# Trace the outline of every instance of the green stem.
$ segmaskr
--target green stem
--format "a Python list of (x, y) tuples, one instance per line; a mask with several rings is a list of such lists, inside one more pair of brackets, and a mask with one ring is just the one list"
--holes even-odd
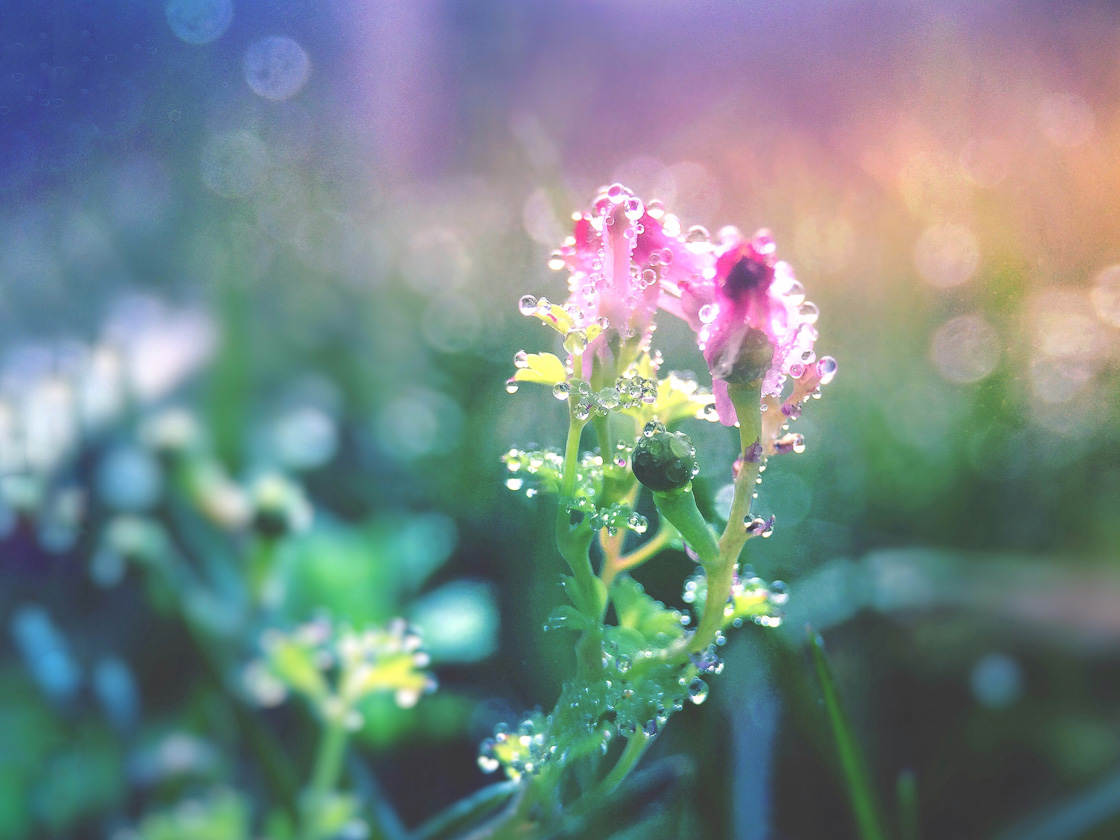
[[(685, 649), (689, 653), (703, 650), (713, 639), (724, 623), (724, 610), (731, 592), (735, 569), (741, 552), (749, 537), (743, 521), (749, 513), (761, 461), (748, 458), (759, 441), (761, 432), (760, 384), (746, 386), (732, 385), (729, 391), (740, 421), (741, 456), (738, 463), (739, 471), (734, 484), (734, 494), (728, 520), (714, 553), (707, 541), (712, 539), (705, 523), (704, 530), (708, 538), (695, 543), (675, 519), (669, 517), (699, 556), (704, 567), (707, 580), (707, 592), (701, 618)], [(696, 530), (698, 526), (690, 520), (701, 515), (686, 511), (682, 516), (687, 515), (690, 527)]]
[(618, 573), (638, 566), (655, 556), (662, 550), (670, 545), (676, 534), (676, 530), (664, 520), (657, 533), (650, 539), (628, 554), (621, 555), (612, 562), (604, 567), (602, 578), (604, 583), (608, 588)]
[(573, 526), (565, 503), (574, 497), (577, 465), (579, 457), (579, 445), (584, 422), (572, 417), (570, 421), (564, 457), (564, 465), (557, 511), (556, 534), (558, 550), (571, 569), (577, 590), (578, 607), (588, 615), (598, 615), (605, 598), (602, 585), (592, 569), (589, 553), (593, 533), (585, 521)]
[(749, 514), (759, 472), (760, 460), (749, 460), (748, 456), (755, 445), (760, 443), (761, 428), (760, 387), (756, 386), (731, 386), (730, 392), (740, 423), (741, 453), (739, 463), (739, 472), (735, 480), (733, 501), (724, 532), (720, 539), (720, 553), (725, 557), (730, 556), (732, 564), (736, 561), (741, 550), (748, 538), (744, 523), (745, 517)]
[(653, 739), (640, 731), (629, 738), (627, 743), (615, 765), (599, 785), (596, 790), (596, 796), (606, 796), (612, 793), (625, 779), (641, 758)]
[(277, 555), (278, 540), (265, 536), (258, 536), (253, 542), (248, 555), (248, 581), (251, 598), (253, 603), (259, 607), (263, 603), (266, 589), (274, 571)]
[(327, 725), (317, 751), (309, 789), (312, 794), (326, 794), (336, 787), (341, 771), (348, 739), (346, 728), (341, 720), (332, 720)]
[(302, 840), (319, 840), (318, 826), (321, 807), (327, 796), (336, 789), (341, 772), (347, 746), (348, 734), (344, 723), (345, 713), (331, 716), (328, 720), (316, 753), (311, 777), (305, 793), (303, 829), (301, 833)]
[(701, 651), (709, 645), (724, 625), (724, 611), (730, 594), (734, 571), (734, 562), (725, 562), (721, 558), (721, 562), (706, 569), (707, 593), (701, 618), (694, 632), (689, 638), (686, 651), (690, 653)]
[(653, 498), (660, 515), (674, 526), (685, 541), (699, 557), (705, 567), (717, 563), (719, 556), (719, 547), (709, 525), (697, 507), (690, 483), (679, 489), (653, 493)]
[(611, 442), (609, 430), (609, 415), (601, 415), (594, 418), (592, 422), (594, 427), (601, 455), (605, 464), (610, 465), (611, 463), (613, 448)]

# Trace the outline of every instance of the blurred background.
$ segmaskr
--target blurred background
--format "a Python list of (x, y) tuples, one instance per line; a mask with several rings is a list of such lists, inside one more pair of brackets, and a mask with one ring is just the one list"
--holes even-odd
[[(804, 644), (806, 624), (821, 631), (880, 798), (889, 806), (913, 783), (922, 837), (1113, 838), (1120, 835), (1120, 118), (1120, 9), (1108, 2), (734, 2), (730, 0), (407, 0), (57, 1), (0, 8), (0, 676), (0, 836), (106, 836), (182, 799), (261, 784), (197, 652), (129, 558), (154, 538), (200, 558), (237, 557), (244, 543), (230, 525), (261, 474), (285, 473), (307, 494), (315, 523), (290, 545), (287, 615), (298, 621), (322, 604), (354, 622), (406, 614), (433, 635), (441, 689), (407, 715), (388, 708), (362, 731), (361, 756), (409, 826), (487, 781), (474, 762), (477, 740), (527, 707), (550, 707), (569, 666), (570, 642), (540, 629), (560, 593), (547, 507), (503, 488), (499, 455), (510, 446), (561, 444), (562, 408), (543, 391), (504, 392), (515, 350), (556, 350), (548, 333), (516, 312), (521, 293), (564, 297), (564, 281), (545, 262), (599, 184), (618, 180), (694, 224), (769, 228), (821, 311), (818, 351), (839, 359), (840, 375), (798, 423), (809, 451), (773, 461), (758, 499), (779, 527), (751, 558), (762, 576), (790, 582), (790, 607), (782, 630), (737, 632), (708, 704), (674, 718), (650, 759), (675, 756), (673, 795), (636, 806), (650, 836), (805, 838), (856, 836)], [(209, 518), (177, 520), (165, 447), (185, 436), (206, 441), (206, 460), (183, 490)], [(714, 499), (729, 481), (734, 433), (698, 422), (702, 497)], [(637, 574), (656, 596), (677, 604), (689, 561), (671, 553)], [(665, 322), (656, 337), (671, 369), (703, 368), (685, 328)], [(294, 712), (268, 713), (298, 756), (314, 735)]]

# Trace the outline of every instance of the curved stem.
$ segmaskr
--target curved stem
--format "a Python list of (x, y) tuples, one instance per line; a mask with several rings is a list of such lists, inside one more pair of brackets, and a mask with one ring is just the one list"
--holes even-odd
[(731, 508), (726, 526), (718, 544), (718, 561), (705, 567), (707, 578), (707, 593), (702, 617), (688, 645), (688, 652), (699, 651), (708, 645), (723, 625), (724, 610), (730, 594), (736, 565), (743, 547), (749, 538), (743, 521), (749, 513), (759, 471), (761, 453), (758, 447), (761, 431), (760, 388), (758, 384), (752, 386), (732, 386), (729, 390), (739, 418), (741, 449)]
[(609, 795), (618, 787), (638, 762), (653, 739), (640, 731), (629, 738), (625, 748), (614, 766), (597, 787), (595, 793), (604, 796)]
[(670, 544), (673, 538), (673, 529), (662, 527), (655, 536), (628, 554), (616, 556), (605, 560), (601, 577), (605, 585), (609, 588), (616, 576), (621, 572), (638, 566), (655, 556)]
[(653, 493), (653, 499), (660, 515), (675, 527), (706, 568), (718, 562), (720, 549), (709, 525), (698, 509), (690, 484), (680, 489)]

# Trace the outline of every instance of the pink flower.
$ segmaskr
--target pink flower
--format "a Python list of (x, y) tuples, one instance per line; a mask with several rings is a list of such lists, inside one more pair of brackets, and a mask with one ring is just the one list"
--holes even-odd
[[(600, 190), (589, 211), (576, 215), (573, 233), (552, 256), (549, 265), (558, 270), (567, 268), (569, 272), (569, 297), (565, 307), (579, 330), (598, 324), (604, 331), (585, 348), (585, 357), (611, 361), (623, 342), (634, 342), (638, 349), (648, 349), (655, 314), (662, 297), (662, 286), (674, 286), (700, 269), (698, 257), (687, 249), (680, 235), (679, 220), (665, 212), (657, 201), (648, 206), (623, 185), (614, 184)], [(589, 375), (590, 365), (584, 364), (585, 375)]]
[(660, 306), (687, 321), (697, 333), (697, 341), (712, 374), (717, 413), (724, 425), (734, 425), (737, 420), (728, 392), (728, 384), (761, 381), (762, 396), (780, 399), (787, 376), (799, 380), (815, 362), (817, 306), (805, 300), (804, 290), (787, 263), (775, 260), (776, 245), (768, 232), (761, 230), (748, 240), (732, 227), (723, 229), (716, 243), (693, 242), (688, 245), (698, 256), (706, 252), (711, 263), (700, 262), (700, 271), (672, 287), (666, 285)]

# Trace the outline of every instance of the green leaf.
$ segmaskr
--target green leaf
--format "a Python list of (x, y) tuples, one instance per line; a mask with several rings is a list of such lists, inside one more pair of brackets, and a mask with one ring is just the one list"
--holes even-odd
[[(591, 629), (596, 623), (588, 616), (570, 604), (561, 604), (554, 608), (549, 615), (547, 622), (549, 629), (568, 629), (580, 631)], [(567, 579), (573, 581), (573, 577)]]
[(601, 579), (597, 577), (591, 578), (591, 585), (595, 588), (592, 592), (586, 593), (582, 590), (578, 581), (574, 577), (565, 575), (561, 579), (565, 591), (576, 609), (588, 617), (600, 615), (607, 600), (607, 593), (606, 588)]
[(809, 629), (808, 642), (832, 733), (836, 744), (844, 780), (856, 821), (859, 835), (864, 840), (886, 840), (885, 824), (875, 798), (864, 758), (841, 705), (820, 635)]
[(640, 634), (647, 644), (662, 647), (683, 635), (680, 611), (668, 609), (663, 603), (649, 596), (639, 582), (628, 575), (619, 575), (615, 580), (610, 593), (618, 618), (619, 627), (635, 631)]

